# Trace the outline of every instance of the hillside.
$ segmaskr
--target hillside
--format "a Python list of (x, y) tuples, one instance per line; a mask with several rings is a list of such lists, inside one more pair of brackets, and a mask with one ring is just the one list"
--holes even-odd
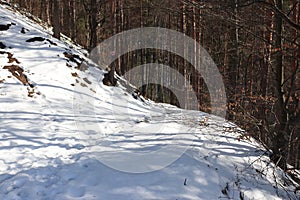
[(157, 104), (139, 97), (127, 90), (126, 82), (116, 87), (104, 86), (102, 81), (105, 71), (98, 68), (86, 56), (86, 52), (65, 38), (61, 41), (51, 37), (51, 31), (34, 22), (6, 5), (0, 5), (0, 179), (0, 199), (10, 200), (55, 199), (59, 200), (76, 199), (114, 199), (126, 200), (157, 199), (181, 200), (220, 199), (299, 199), (300, 196), (289, 177), (271, 163), (268, 157), (269, 152), (251, 138), (245, 136), (243, 131), (234, 125), (218, 117), (201, 112), (184, 110), (165, 104)]

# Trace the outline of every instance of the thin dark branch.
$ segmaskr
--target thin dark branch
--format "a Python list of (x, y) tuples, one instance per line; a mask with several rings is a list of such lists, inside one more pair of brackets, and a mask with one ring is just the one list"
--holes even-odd
[(250, 6), (256, 4), (260, 4), (264, 6), (272, 11), (277, 15), (279, 16), (287, 23), (293, 28), (299, 31), (300, 31), (300, 25), (296, 23), (291, 19), (289, 18), (288, 14), (286, 14), (274, 4), (271, 3), (264, 0), (255, 0), (243, 5), (240, 5), (240, 7), (245, 7)]

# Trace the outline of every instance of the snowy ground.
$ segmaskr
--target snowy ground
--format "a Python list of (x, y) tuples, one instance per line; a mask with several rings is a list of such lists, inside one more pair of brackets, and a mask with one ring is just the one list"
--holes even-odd
[[(0, 42), (5, 45), (0, 52), (0, 199), (11, 200), (36, 200), (99, 199), (120, 200), (160, 199), (164, 200), (231, 199), (299, 199), (292, 186), (286, 186), (290, 182), (287, 176), (270, 163), (266, 152), (259, 145), (249, 138), (242, 139), (240, 134), (235, 132), (239, 129), (219, 118), (201, 112), (181, 110), (171, 106), (140, 99), (136, 99), (121, 86), (114, 88), (102, 85), (103, 71), (90, 66), (86, 71), (79, 70), (80, 64), (90, 65), (80, 49), (67, 42), (61, 42), (51, 37), (48, 31), (21, 15), (12, 11), (6, 6), (0, 4), (0, 25), (9, 25), (7, 30), (0, 30)], [(15, 74), (8, 70), (11, 65), (17, 66), (12, 70)], [(25, 85), (20, 82), (25, 78), (21, 74), (26, 75)]]

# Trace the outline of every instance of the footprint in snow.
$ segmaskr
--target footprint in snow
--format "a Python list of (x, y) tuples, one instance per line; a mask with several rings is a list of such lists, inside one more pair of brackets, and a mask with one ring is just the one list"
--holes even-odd
[(84, 196), (86, 191), (84, 187), (80, 187), (72, 186), (70, 187), (69, 187), (67, 191), (68, 191), (68, 194), (72, 197), (79, 198)]

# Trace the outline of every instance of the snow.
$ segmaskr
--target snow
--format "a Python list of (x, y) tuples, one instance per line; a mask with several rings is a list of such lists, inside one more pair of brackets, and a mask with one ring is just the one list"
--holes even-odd
[[(287, 181), (291, 182), (287, 175), (270, 163), (267, 151), (252, 139), (240, 139), (242, 130), (221, 118), (201, 112), (184, 110), (165, 104), (157, 104), (148, 100), (136, 99), (121, 85), (114, 87), (103, 86), (102, 81), (104, 71), (95, 67), (79, 48), (67, 41), (63, 42), (52, 38), (49, 31), (5, 5), (0, 5), (0, 24), (12, 24), (7, 31), (0, 31), (0, 40), (8, 47), (1, 50), (0, 61), (0, 199), (10, 200), (53, 199), (59, 200), (78, 199), (120, 199), (124, 200), (157, 199), (192, 199), (299, 199), (299, 194), (294, 193), (295, 188), (291, 185), (286, 185)], [(11, 53), (17, 59), (34, 88), (24, 85), (3, 67), (15, 63), (8, 63), (7, 52)], [(78, 64), (64, 56), (66, 52), (80, 57), (89, 68), (84, 71), (78, 70)], [(46, 40), (42, 42), (25, 42), (34, 37), (42, 37)], [(20, 33), (22, 28), (27, 30), (26, 34)], [(33, 91), (33, 96), (29, 97), (29, 91)], [(48, 39), (57, 45), (51, 44)]]

